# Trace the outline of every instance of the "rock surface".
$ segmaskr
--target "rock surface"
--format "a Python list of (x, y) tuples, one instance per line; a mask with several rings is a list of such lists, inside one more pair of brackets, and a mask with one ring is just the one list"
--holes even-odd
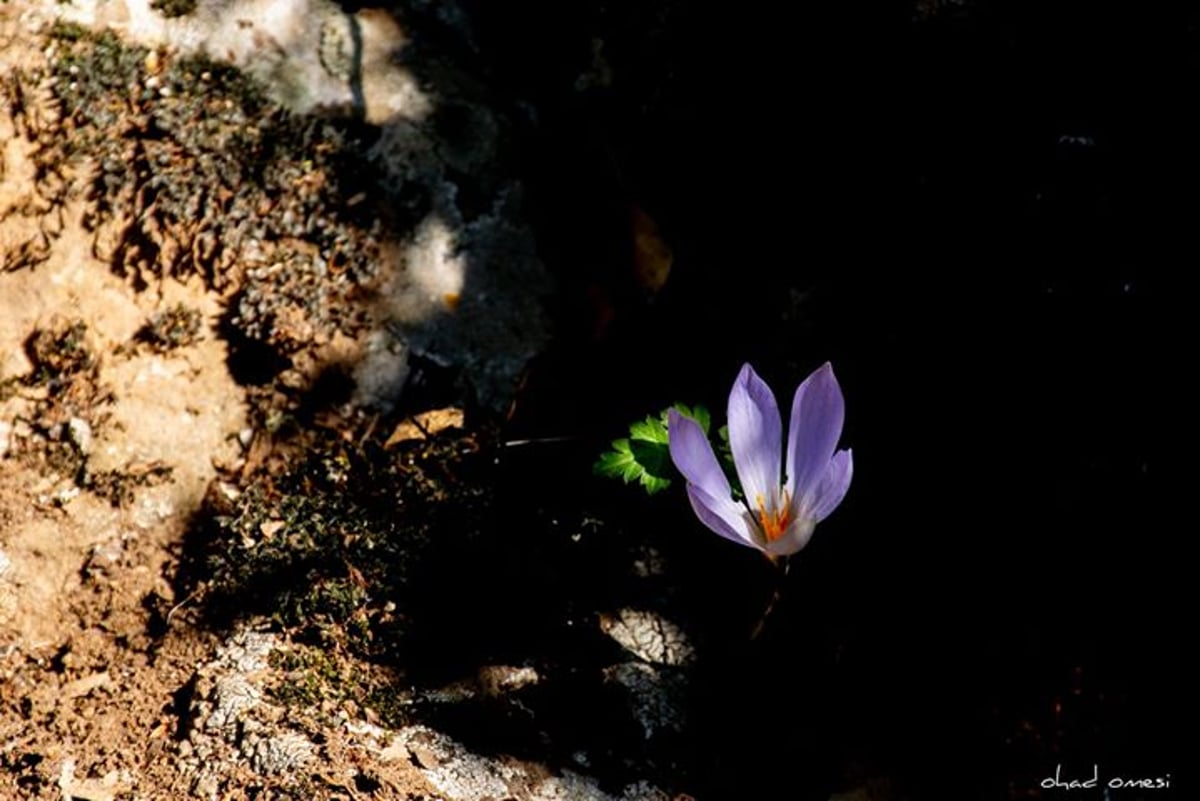
[[(67, 5), (44, 3), (29, 10), (25, 21), (28, 26), (59, 20), (118, 31), (125, 41), (149, 49), (147, 87), (162, 92), (164, 101), (175, 91), (154, 74), (160, 50), (178, 57), (199, 55), (236, 66), (258, 82), (270, 98), (297, 113), (341, 116), (367, 123), (376, 143), (359, 155), (375, 171), (374, 203), (392, 207), (393, 230), (350, 232), (349, 236), (381, 238), (380, 248), (370, 250), (373, 277), (356, 297), (340, 291), (323, 293), (316, 305), (304, 304), (305, 326), (290, 333), (292, 352), (312, 347), (317, 362), (344, 361), (345, 346), (335, 355), (318, 348), (344, 334), (356, 343), (349, 349), (360, 402), (389, 409), (404, 388), (410, 356), (423, 357), (460, 375), (464, 387), (485, 409), (505, 410), (525, 365), (546, 346), (550, 332), (542, 302), (551, 285), (521, 214), (521, 186), (505, 160), (504, 123), (471, 78), (422, 44), (421, 54), (429, 63), (411, 63), (412, 35), (383, 10), (365, 9), (352, 14), (325, 0), (257, 0), (201, 3), (189, 16), (168, 19), (140, 0), (84, 1)], [(310, 256), (277, 255), (248, 239), (232, 256), (266, 265), (248, 276), (253, 284), (282, 271), (314, 270), (305, 283), (319, 287), (335, 279), (335, 257), (313, 236), (311, 228), (299, 237), (323, 250)], [(333, 318), (324, 329), (307, 323), (330, 305), (360, 304), (365, 328)], [(238, 325), (271, 324), (288, 310), (258, 313), (243, 301)], [(213, 233), (228, 249), (232, 233), (216, 224)], [(362, 201), (357, 196), (340, 198), (351, 204)], [(284, 289), (289, 295), (312, 290)]]

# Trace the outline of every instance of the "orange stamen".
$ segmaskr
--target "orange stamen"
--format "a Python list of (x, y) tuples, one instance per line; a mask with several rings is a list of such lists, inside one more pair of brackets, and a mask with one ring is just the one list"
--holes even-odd
[(763, 498), (761, 494), (756, 496), (756, 502), (758, 510), (758, 520), (768, 543), (773, 542), (780, 538), (787, 529), (791, 521), (791, 509), (790, 498), (787, 491), (783, 490), (779, 508), (768, 511)]

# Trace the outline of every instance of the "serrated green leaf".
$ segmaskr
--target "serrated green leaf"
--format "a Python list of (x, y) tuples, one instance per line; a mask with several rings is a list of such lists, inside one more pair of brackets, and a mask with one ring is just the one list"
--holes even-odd
[(637, 463), (631, 450), (629, 439), (619, 439), (613, 441), (610, 450), (603, 453), (593, 465), (594, 474), (606, 477), (619, 478), (628, 483), (638, 479), (643, 471)]
[[(597, 475), (621, 479), (626, 483), (637, 482), (651, 495), (670, 487), (675, 470), (670, 456), (667, 423), (669, 408), (656, 416), (649, 416), (630, 425), (630, 437), (613, 441), (611, 449), (600, 456), (593, 466), (593, 472)], [(672, 408), (696, 421), (707, 436), (711, 426), (711, 417), (707, 409), (700, 405), (675, 404)]]
[(664, 444), (668, 443), (668, 434), (665, 424), (658, 418), (651, 416), (641, 421), (637, 421), (630, 426), (631, 439)]
[(672, 482), (668, 479), (654, 477), (647, 472), (642, 475), (640, 482), (648, 494), (652, 495), (669, 487)]
[(630, 425), (630, 437), (613, 441), (611, 450), (602, 454), (593, 467), (593, 472), (598, 475), (622, 479), (626, 483), (638, 482), (650, 494), (654, 494), (670, 486), (673, 467), (670, 457), (666, 427), (658, 418), (649, 417)]
[(641, 472), (640, 479), (644, 487), (652, 494), (670, 485), (673, 468), (667, 444), (639, 439), (631, 439), (630, 444), (633, 458)]

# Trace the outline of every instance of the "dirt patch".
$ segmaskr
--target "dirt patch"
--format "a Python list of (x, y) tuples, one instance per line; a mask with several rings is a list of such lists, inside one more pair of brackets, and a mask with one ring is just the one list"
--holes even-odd
[[(230, 350), (220, 328), (227, 301), (196, 273), (140, 282), (96, 256), (95, 204), (74, 172), (65, 178), (47, 175), (45, 130), (63, 123), (61, 110), (43, 82), (51, 67), (45, 56), (48, 38), (28, 36), (19, 6), (0, 7), (0, 57), (10, 78), (0, 110), (0, 254), (0, 528), (3, 569), (0, 573), (0, 735), (1, 795), (7, 798), (148, 798), (215, 797), (215, 788), (183, 768), (194, 747), (183, 737), (198, 666), (211, 660), (220, 638), (179, 622), (173, 581), (180, 543), (220, 465), (235, 465), (244, 454), (248, 410), (245, 390), (230, 377)], [(223, 798), (249, 797), (264, 785), (249, 767), (231, 764), (220, 774)], [(408, 797), (394, 778), (379, 798)], [(326, 766), (334, 788), (341, 763)], [(94, 167), (81, 161), (63, 172)], [(326, 797), (355, 797), (352, 789)]]
[[(152, 291), (136, 291), (93, 255), (93, 234), (82, 225), (86, 205), (80, 198), (45, 198), (36, 157), (41, 145), (31, 131), (44, 98), (8, 96), (0, 109), (0, 136), (6, 143), (0, 173), (0, 248), (6, 255), (0, 285), (0, 537), (7, 567), (2, 578), (0, 720), (4, 797), (169, 797), (174, 770), (166, 756), (175, 740), (174, 697), (215, 643), (211, 635), (189, 629), (170, 629), (165, 620), (176, 603), (170, 577), (180, 536), (215, 474), (213, 459), (235, 459), (246, 412), (243, 392), (228, 376), (226, 347), (215, 331), (219, 300), (198, 283), (162, 282)], [(201, 325), (196, 339), (169, 351), (139, 344), (137, 333), (175, 303), (194, 310)], [(0, 54), (7, 65), (36, 70), (43, 57), (37, 39), (20, 37), (19, 9), (7, 4), (0, 12)]]

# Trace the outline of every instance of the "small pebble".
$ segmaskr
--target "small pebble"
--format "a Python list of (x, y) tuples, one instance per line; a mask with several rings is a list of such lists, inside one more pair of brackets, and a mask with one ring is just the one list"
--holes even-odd
[(68, 437), (80, 453), (86, 456), (91, 452), (93, 441), (93, 433), (90, 424), (84, 419), (77, 417), (73, 417), (68, 421), (67, 428)]

